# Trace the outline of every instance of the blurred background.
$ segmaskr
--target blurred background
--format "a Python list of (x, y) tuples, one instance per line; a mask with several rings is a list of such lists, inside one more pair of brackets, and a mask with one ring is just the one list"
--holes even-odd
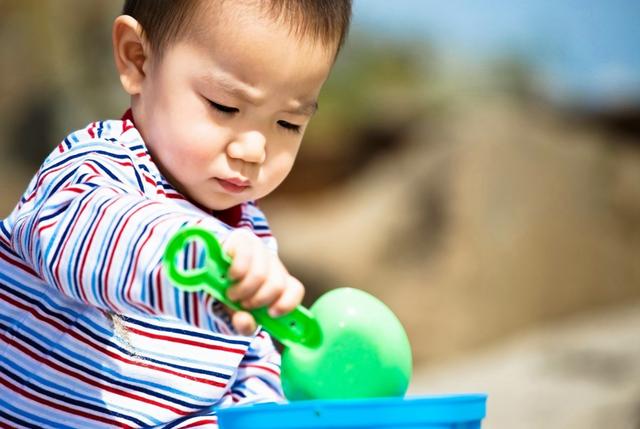
[[(328, 289), (346, 285), (368, 290), (389, 304), (406, 326), (413, 348), (416, 368), (410, 394), (479, 391), (490, 393), (485, 428), (640, 428), (640, 25), (640, 3), (633, 0), (475, 0), (437, 1), (427, 0), (355, 0), (352, 33), (319, 102), (321, 107), (306, 136), (296, 167), (282, 187), (262, 203), (280, 240), (282, 259), (308, 287), (307, 305)], [(115, 74), (110, 45), (110, 27), (121, 6), (118, 0), (0, 0), (0, 216), (9, 214), (40, 162), (67, 133), (97, 119), (118, 118), (129, 105)]]

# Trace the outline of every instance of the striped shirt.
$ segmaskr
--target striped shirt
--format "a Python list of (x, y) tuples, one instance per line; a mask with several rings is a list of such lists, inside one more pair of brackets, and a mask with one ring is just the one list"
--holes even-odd
[[(206, 294), (181, 291), (170, 284), (160, 261), (169, 238), (183, 225), (202, 225), (223, 241), (233, 227), (248, 227), (275, 250), (275, 242), (262, 212), (250, 201), (239, 206), (237, 225), (231, 226), (189, 202), (168, 183), (153, 162), (140, 135), (130, 120), (99, 121), (69, 135), (46, 159), (12, 213), (0, 222), (0, 427), (64, 428), (141, 427), (183, 428), (217, 427), (215, 408), (239, 404), (283, 400), (279, 376), (280, 357), (268, 335), (259, 330), (252, 336), (241, 336), (234, 332), (222, 306)], [(186, 247), (179, 262), (186, 268), (203, 264), (203, 251), (195, 241)]]

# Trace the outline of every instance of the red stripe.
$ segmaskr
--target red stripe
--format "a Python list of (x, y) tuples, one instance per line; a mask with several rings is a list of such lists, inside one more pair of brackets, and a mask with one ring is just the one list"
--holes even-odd
[[(123, 224), (119, 227), (118, 234), (114, 243), (111, 250), (115, 249), (118, 247), (120, 240), (127, 225), (133, 216), (138, 212), (144, 208), (145, 208), (153, 203), (146, 203), (137, 208), (131, 213), (127, 217)], [(103, 278), (103, 283), (105, 287), (105, 291), (109, 289), (109, 280), (111, 269), (112, 264), (114, 259), (115, 251), (110, 251), (109, 261)], [(117, 309), (118, 307), (113, 304), (107, 295), (106, 300), (112, 309)]]
[(25, 202), (29, 202), (30, 200), (34, 198), (37, 193), (37, 191), (41, 189), (42, 183), (45, 179), (45, 178), (51, 174), (68, 167), (68, 163), (64, 163), (63, 165), (59, 166), (56, 168), (48, 170), (47, 172), (40, 176), (39, 177), (33, 189), (33, 191), (26, 199), (25, 197)]
[(211, 424), (216, 424), (216, 426), (218, 422), (217, 419), (213, 418), (209, 419), (206, 419), (191, 423), (185, 426), (179, 426), (179, 429), (186, 429), (190, 428), (203, 426)]
[(192, 309), (193, 321), (192, 321), (196, 326), (200, 326), (199, 305), (199, 299), (200, 295), (196, 293), (192, 293), (191, 295), (192, 303)]
[(41, 234), (44, 231), (57, 224), (55, 220), (54, 221), (48, 224), (42, 225), (38, 228), (38, 232)]
[[(10, 383), (0, 376), (0, 383), (11, 390), (15, 392), (22, 397), (26, 398), (52, 408), (77, 416), (81, 416), (88, 419), (102, 422), (111, 425), (115, 425), (122, 428), (133, 428), (133, 427), (117, 421), (86, 412), (82, 411), (78, 408), (72, 408), (46, 400), (29, 392), (28, 391)], [(13, 341), (9, 342), (13, 344)]]
[[(3, 342), (11, 345), (25, 354), (49, 367), (69, 376), (84, 382), (92, 387), (96, 387), (133, 399), (165, 409), (169, 409), (179, 415), (185, 415), (188, 413), (171, 406), (157, 401), (151, 400), (124, 390), (109, 386), (98, 381), (94, 381), (89, 378), (65, 368), (53, 361), (44, 359), (13, 339), (3, 335)], [(33, 311), (20, 303), (15, 301), (8, 297), (0, 294), (0, 298), (4, 298), (8, 302), (19, 308), (26, 310), (39, 319), (58, 329), (71, 335), (75, 338), (99, 351), (101, 348), (79, 336), (77, 332), (67, 327), (64, 327), (52, 320), (43, 318), (41, 314)], [(127, 361), (112, 353), (104, 353), (121, 361)], [(146, 367), (153, 367), (149, 365), (139, 365)]]
[(254, 368), (266, 371), (276, 376), (280, 376), (279, 372), (274, 370), (271, 368), (265, 366), (252, 364), (243, 364), (238, 367), (243, 368)]
[(151, 185), (155, 187), (156, 186), (156, 182), (152, 179), (145, 175), (143, 175), (144, 178), (146, 182), (150, 183)]
[(48, 360), (34, 353), (21, 344), (16, 341), (12, 338), (5, 337), (4, 342), (12, 346), (24, 354), (48, 367), (57, 371), (65, 375), (84, 383), (92, 387), (102, 389), (121, 396), (151, 405), (156, 406), (162, 409), (169, 410), (179, 415), (186, 415), (188, 412), (178, 409), (167, 404), (152, 400), (136, 394), (93, 380), (85, 376), (81, 373), (77, 373), (58, 364), (52, 360)]
[(218, 350), (236, 354), (244, 355), (245, 351), (222, 346), (215, 345), (192, 340), (178, 337), (173, 337), (165, 335), (157, 334), (152, 333), (144, 331), (128, 326), (127, 329), (129, 331), (145, 337), (161, 340), (177, 343), (184, 344), (207, 349), (208, 350)]
[(157, 304), (158, 310), (162, 313), (164, 313), (163, 295), (162, 290), (162, 279), (161, 272), (162, 272), (159, 268), (156, 272), (156, 290)]
[[(198, 300), (199, 296), (196, 292), (191, 294), (192, 307), (192, 311), (191, 313), (193, 318), (192, 323), (196, 325), (196, 326), (200, 326), (199, 308), (199, 304)], [(191, 251), (192, 259), (192, 267), (196, 267), (197, 261), (196, 257), (197, 255), (197, 247), (195, 241), (192, 244), (192, 253)]]
[(34, 276), (37, 276), (37, 273), (30, 267), (22, 263), (21, 261), (12, 259), (8, 257), (5, 253), (0, 251), (0, 258), (4, 259), (6, 261), (10, 264), (17, 267), (26, 272)]
[(15, 300), (4, 294), (0, 293), (0, 298), (14, 306), (28, 312), (41, 321), (55, 328), (61, 332), (65, 332), (74, 338), (92, 348), (102, 354), (111, 358), (132, 366), (137, 366), (173, 375), (181, 378), (199, 382), (208, 385), (212, 385), (216, 387), (226, 387), (226, 383), (224, 383), (199, 377), (195, 377), (155, 365), (126, 358), (95, 343), (90, 339), (84, 337), (77, 331), (62, 325), (53, 319), (43, 315), (35, 309)]
[[(74, 230), (80, 218), (82, 218), (82, 214), (88, 205), (86, 201), (82, 206), (79, 212), (75, 217), (72, 224), (69, 229), (67, 235), (62, 243), (58, 259), (53, 271), (54, 273), (54, 277), (61, 285), (65, 283), (61, 281), (60, 272), (60, 267), (63, 260), (62, 256), (64, 253), (66, 246), (70, 239), (74, 234)], [(82, 279), (78, 279), (78, 284), (80, 293), (84, 302), (87, 302), (87, 298), (82, 285)]]
[(84, 273), (87, 258), (99, 226), (101, 222), (105, 215), (108, 208), (115, 203), (115, 200), (107, 204), (102, 210), (100, 215), (92, 227), (92, 232), (84, 251), (82, 260), (80, 264), (79, 271), (79, 278), (82, 278)]
[[(102, 176), (98, 170), (92, 165), (91, 160), (86, 161), (88, 162), (83, 163), (83, 166), (86, 166), (92, 170), (98, 177), (102, 177)], [(95, 176), (90, 176), (91, 178)]]
[(124, 121), (123, 123), (122, 130), (122, 135), (130, 129), (134, 128), (134, 125), (127, 121)]
[(64, 187), (64, 188), (60, 190), (60, 192), (69, 191), (76, 193), (81, 193), (85, 191), (85, 189), (79, 187), (73, 186), (67, 186), (69, 187)]
[[(135, 256), (135, 259), (133, 265), (133, 271), (131, 274), (129, 283), (125, 289), (125, 293), (129, 303), (133, 304), (134, 302), (132, 295), (133, 286), (136, 279), (136, 267), (139, 267), (139, 259), (141, 255), (141, 251), (138, 251)], [(140, 250), (144, 249), (146, 244), (151, 238), (156, 227), (157, 227), (158, 223), (156, 223), (149, 231), (146, 238), (139, 247)], [(155, 310), (143, 304), (138, 302), (137, 307), (142, 309), (142, 310), (155, 315)]]

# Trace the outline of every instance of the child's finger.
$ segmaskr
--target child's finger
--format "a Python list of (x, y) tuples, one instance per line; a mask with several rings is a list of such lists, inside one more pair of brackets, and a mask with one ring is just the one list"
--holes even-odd
[(294, 277), (289, 275), (288, 274), (286, 280), (287, 284), (283, 292), (280, 296), (269, 308), (269, 314), (274, 317), (289, 313), (297, 306), (301, 303), (304, 296), (305, 289), (301, 282)]
[(252, 252), (245, 250), (240, 246), (237, 247), (233, 244), (229, 244), (227, 248), (224, 249), (227, 254), (232, 258), (232, 262), (229, 268), (228, 272), (229, 278), (236, 279), (243, 278), (246, 274), (251, 266)]
[(234, 328), (239, 334), (248, 336), (253, 334), (257, 327), (255, 320), (251, 314), (247, 312), (242, 311), (238, 311), (231, 314), (231, 318), (232, 324)]
[(286, 282), (287, 273), (281, 270), (271, 268), (269, 276), (263, 285), (261, 285), (254, 295), (243, 301), (242, 304), (245, 308), (257, 308), (272, 304), (274, 302), (281, 296), (287, 285)]
[(235, 284), (228, 289), (227, 296), (234, 301), (241, 301), (252, 297), (263, 285), (268, 278), (269, 274), (269, 261), (267, 255), (262, 252), (254, 252), (247, 271), (244, 276)]

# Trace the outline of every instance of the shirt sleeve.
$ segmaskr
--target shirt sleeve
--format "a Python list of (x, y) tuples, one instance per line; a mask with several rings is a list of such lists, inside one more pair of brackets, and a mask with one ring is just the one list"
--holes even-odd
[(262, 331), (255, 337), (237, 372), (237, 376), (231, 387), (222, 399), (220, 406), (242, 405), (260, 402), (282, 402), (284, 398), (281, 384), (280, 373), (281, 356), (275, 348), (269, 335)]
[[(196, 207), (155, 196), (156, 188), (144, 176), (147, 172), (137, 167), (132, 155), (122, 146), (95, 143), (80, 146), (65, 154), (48, 159), (33, 180), (18, 209), (11, 239), (13, 247), (44, 281), (72, 299), (120, 314), (168, 315), (205, 329), (215, 329), (219, 321), (213, 309), (212, 298), (204, 293), (188, 293), (175, 288), (167, 279), (161, 262), (167, 242), (179, 228), (189, 225), (202, 225), (224, 242), (231, 228)], [(186, 247), (179, 262), (186, 268), (199, 267), (204, 261), (204, 252), (195, 241)]]

